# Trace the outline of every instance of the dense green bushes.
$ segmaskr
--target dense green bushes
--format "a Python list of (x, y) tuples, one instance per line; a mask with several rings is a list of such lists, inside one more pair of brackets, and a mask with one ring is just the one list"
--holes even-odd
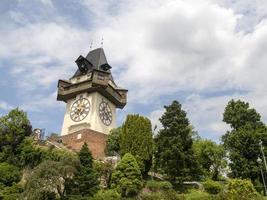
[(18, 182), (20, 180), (21, 176), (20, 170), (16, 166), (6, 163), (0, 163), (0, 183), (1, 183), (7, 186), (10, 186), (14, 183)]
[(210, 180), (207, 180), (207, 181), (203, 183), (203, 188), (204, 186), (205, 191), (211, 194), (217, 194), (221, 192), (223, 188), (221, 184), (218, 182)]
[(129, 153), (126, 153), (118, 164), (115, 170), (112, 175), (111, 182), (111, 188), (116, 190), (120, 193), (122, 197), (130, 197), (135, 196), (138, 194), (142, 187), (142, 175), (136, 160), (135, 160), (134, 156)]
[(156, 192), (162, 190), (162, 191), (169, 190), (173, 188), (171, 183), (167, 181), (147, 181), (146, 186), (146, 188), (153, 192)]
[(92, 199), (93, 200), (119, 200), (121, 199), (121, 195), (115, 190), (101, 190), (103, 191), (99, 191)]
[(228, 199), (235, 200), (249, 200), (253, 199), (254, 200), (261, 199), (261, 196), (257, 193), (250, 180), (233, 179), (229, 181), (226, 186), (226, 190), (224, 194), (222, 195)]

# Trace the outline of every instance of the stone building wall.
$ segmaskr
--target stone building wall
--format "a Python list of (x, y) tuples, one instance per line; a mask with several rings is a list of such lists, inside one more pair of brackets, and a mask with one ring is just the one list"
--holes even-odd
[(91, 151), (94, 158), (99, 160), (103, 160), (105, 156), (105, 149), (107, 137), (107, 135), (90, 129), (82, 129), (84, 130), (77, 131), (73, 133), (66, 135), (60, 136), (59, 138), (66, 147), (75, 151), (79, 151), (84, 143), (87, 143), (89, 148)]

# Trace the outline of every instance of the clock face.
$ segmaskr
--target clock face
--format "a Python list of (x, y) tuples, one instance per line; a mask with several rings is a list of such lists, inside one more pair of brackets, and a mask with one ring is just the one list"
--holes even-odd
[(73, 121), (78, 122), (83, 120), (88, 114), (90, 110), (90, 104), (88, 99), (84, 98), (81, 98), (77, 100), (72, 104), (70, 112), (70, 116)]
[(111, 124), (112, 120), (112, 112), (110, 107), (107, 102), (103, 101), (102, 101), (99, 106), (99, 115), (102, 122), (107, 126), (109, 126)]

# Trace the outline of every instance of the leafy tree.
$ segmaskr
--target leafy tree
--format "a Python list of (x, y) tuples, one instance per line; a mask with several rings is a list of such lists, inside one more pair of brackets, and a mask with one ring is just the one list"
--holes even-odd
[(94, 169), (93, 168), (93, 158), (91, 152), (88, 147), (88, 146), (85, 142), (78, 154), (80, 162), (80, 164), (77, 168), (77, 172), (75, 174), (75, 179), (74, 177), (75, 184), (79, 192), (82, 196), (92, 196), (97, 192), (99, 188), (99, 184), (98, 175)]
[(1, 183), (7, 186), (11, 186), (13, 183), (17, 183), (20, 179), (21, 177), (21, 173), (19, 169), (15, 166), (7, 163), (0, 163), (0, 183)]
[(116, 190), (120, 193), (122, 197), (130, 197), (134, 196), (138, 194), (142, 187), (142, 175), (136, 160), (134, 156), (129, 153), (126, 153), (118, 164), (113, 174), (112, 173), (111, 184), (111, 188)]
[(206, 140), (201, 139), (197, 140), (193, 143), (193, 147), (197, 160), (200, 165), (201, 170), (202, 170), (205, 177), (209, 177), (213, 180), (219, 180), (219, 176), (221, 171), (226, 167), (225, 152), (225, 151), (222, 145), (219, 145), (214, 142), (210, 140)]
[(19, 161), (17, 165), (20, 167), (24, 168), (26, 167), (33, 168), (35, 167), (42, 162), (45, 154), (42, 150), (34, 145), (34, 142), (32, 138), (28, 137), (26, 137), (19, 146), (18, 148), (19, 154)]
[(150, 169), (152, 164), (153, 148), (153, 143), (152, 130), (151, 123), (149, 119), (142, 116), (136, 115), (128, 115), (125, 122), (124, 122), (122, 126), (121, 141), (121, 155), (123, 155), (127, 153), (130, 153), (135, 156), (141, 171), (144, 176), (147, 174)]
[(62, 162), (48, 161), (44, 161), (34, 169), (33, 173), (32, 173), (27, 181), (25, 188), (24, 195), (25, 198), (29, 200), (42, 200), (49, 199), (64, 198), (66, 195), (66, 189), (65, 184), (70, 177), (73, 177), (74, 171), (75, 173), (75, 168), (71, 165), (69, 165), (69, 163)]
[(263, 125), (262, 121), (261, 123), (261, 118), (259, 112), (258, 114), (254, 108), (249, 108), (249, 103), (244, 102), (240, 100), (235, 101), (235, 100), (231, 99), (228, 103), (223, 114), (223, 121), (230, 125), (231, 127), (232, 128), (236, 130), (241, 127), (249, 123), (250, 124), (254, 127), (258, 125)]
[(120, 139), (121, 131), (122, 131), (121, 127), (116, 128), (111, 130), (106, 143), (106, 153), (109, 157), (110, 156), (118, 155), (120, 151)]
[(261, 139), (266, 146), (267, 142), (267, 133), (265, 125), (261, 121), (260, 116), (254, 108), (249, 108), (249, 104), (239, 100), (237, 101), (231, 100), (225, 108), (224, 117), (223, 121), (224, 121), (230, 124), (233, 130), (227, 132), (222, 138), (225, 147), (228, 152), (228, 156), (230, 161), (229, 165), (231, 169), (231, 176), (235, 178), (250, 178), (253, 182), (257, 179), (260, 179), (259, 169), (257, 159), (261, 154), (259, 146), (259, 142)]
[(156, 158), (156, 166), (161, 170), (168, 176), (171, 181), (176, 182), (176, 181), (181, 182), (185, 180), (190, 180), (196, 177), (198, 173), (198, 169), (192, 146), (193, 142), (192, 135), (192, 125), (191, 127), (189, 121), (186, 116), (186, 112), (181, 108), (181, 104), (177, 101), (173, 101), (171, 105), (163, 107), (167, 110), (165, 112), (159, 120), (162, 123), (163, 129), (161, 129), (155, 139), (156, 147), (155, 160)]
[(18, 155), (18, 147), (24, 139), (25, 137), (30, 135), (32, 131), (30, 123), (27, 117), (26, 113), (17, 108), (15, 109), (10, 111), (7, 115), (0, 118), (0, 161), (9, 162), (15, 164), (19, 163), (18, 162), (17, 153)]

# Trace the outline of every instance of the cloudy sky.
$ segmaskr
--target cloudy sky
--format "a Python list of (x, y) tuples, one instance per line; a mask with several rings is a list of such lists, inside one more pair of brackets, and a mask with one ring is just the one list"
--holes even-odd
[(75, 72), (76, 68), (74, 61), (79, 55), (86, 55), (90, 49), (90, 43), (93, 42), (93, 48), (100, 47), (101, 38), (104, 37), (104, 49), (116, 80), (117, 84), (129, 89), (129, 101), (124, 110), (118, 110), (118, 125), (122, 123), (125, 116), (129, 113), (139, 113), (149, 117), (155, 125), (163, 112), (163, 106), (169, 104), (175, 99), (181, 102), (191, 122), (202, 137), (208, 138), (218, 141), (228, 128), (222, 121), (222, 113), (228, 101), (233, 98), (247, 101), (260, 112), (264, 122), (267, 122), (267, 0), (119, 0), (18, 0), (0, 0), (0, 115), (6, 114), (12, 108), (19, 107), (26, 111), (34, 127), (46, 128), (47, 132), (60, 132), (65, 107), (64, 103), (56, 101), (57, 79), (68, 79)]

